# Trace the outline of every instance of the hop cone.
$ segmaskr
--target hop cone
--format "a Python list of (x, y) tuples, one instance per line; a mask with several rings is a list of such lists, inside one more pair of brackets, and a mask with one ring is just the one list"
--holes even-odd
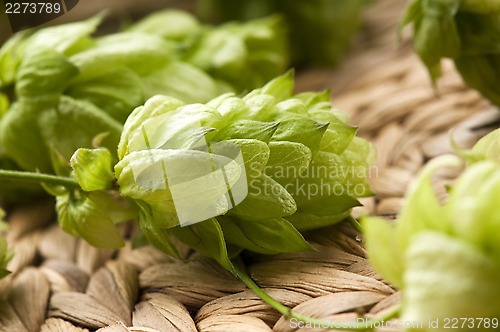
[(185, 104), (173, 98), (161, 96), (153, 97), (134, 111), (125, 124), (118, 151), (119, 161), (115, 169), (121, 195), (132, 199), (140, 209), (142, 229), (149, 241), (168, 252), (176, 254), (170, 238), (175, 236), (198, 250), (216, 258), (227, 248), (229, 257), (244, 249), (266, 254), (301, 251), (310, 248), (299, 232), (333, 224), (348, 216), (352, 207), (360, 205), (356, 198), (371, 194), (366, 179), (374, 153), (369, 143), (355, 136), (356, 129), (345, 124), (345, 114), (331, 108), (328, 93), (306, 93), (293, 95), (293, 77), (288, 73), (241, 98), (231, 94), (223, 95), (205, 104)]
[(500, 105), (500, 93), (497, 88), (500, 83), (500, 50), (499, 45), (500, 37), (500, 2), (488, 0), (467, 0), (463, 1), (455, 0), (448, 1), (428, 0), (414, 0), (408, 8), (401, 26), (413, 24), (413, 42), (415, 49), (426, 66), (432, 79), (436, 80), (441, 74), (440, 62), (444, 58), (451, 58), (455, 63), (456, 67), (467, 84), (478, 91), (496, 105)]
[[(486, 326), (469, 324), (463, 331), (485, 331), (491, 328), (492, 319), (500, 314), (500, 289), (497, 284), (500, 277), (500, 247), (498, 197), (500, 190), (500, 170), (497, 163), (490, 160), (481, 160), (476, 162), (464, 172), (449, 191), (450, 195), (445, 205), (439, 202), (432, 186), (431, 177), (434, 171), (441, 167), (462, 165), (460, 159), (454, 156), (444, 156), (430, 162), (422, 174), (413, 185), (408, 193), (405, 206), (396, 223), (390, 224), (380, 218), (370, 217), (364, 220), (366, 243), (369, 257), (378, 273), (402, 291), (403, 297), (402, 320), (423, 322), (423, 331), (445, 331), (446, 327), (441, 326), (432, 328), (427, 322), (438, 320), (441, 322), (459, 320), (464, 317), (474, 320), (484, 319), (488, 322)], [(475, 152), (482, 153), (483, 144)]]

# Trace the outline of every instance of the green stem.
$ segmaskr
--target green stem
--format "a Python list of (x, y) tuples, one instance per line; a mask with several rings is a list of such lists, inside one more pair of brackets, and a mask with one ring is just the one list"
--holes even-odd
[(74, 189), (81, 188), (77, 181), (71, 178), (41, 173), (25, 171), (20, 171), (8, 170), (0, 169), (0, 180), (29, 182), (50, 184), (63, 186), (69, 189)]
[(360, 233), (363, 234), (363, 229), (361, 225), (358, 220), (357, 220), (351, 216), (350, 216), (346, 218), (352, 226)]
[(256, 284), (247, 273), (239, 264), (235, 263), (234, 266), (236, 274), (245, 284), (253, 292), (266, 303), (283, 315), (288, 319), (295, 319), (302, 322), (307, 325), (323, 328), (335, 329), (349, 331), (369, 331), (373, 330), (381, 324), (389, 320), (398, 316), (400, 311), (400, 306), (396, 306), (382, 316), (372, 319), (363, 319), (363, 322), (339, 322), (321, 319), (318, 319), (300, 314), (294, 311), (273, 298), (269, 295)]

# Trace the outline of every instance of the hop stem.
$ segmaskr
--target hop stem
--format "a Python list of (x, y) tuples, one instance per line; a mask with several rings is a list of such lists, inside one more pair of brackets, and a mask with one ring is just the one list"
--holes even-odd
[(324, 328), (335, 329), (349, 331), (371, 331), (377, 326), (386, 321), (398, 316), (400, 311), (400, 306), (396, 306), (382, 316), (372, 319), (367, 319), (362, 322), (339, 322), (309, 317), (298, 313), (271, 297), (255, 283), (240, 264), (234, 264), (236, 274), (244, 283), (250, 289), (266, 303), (283, 315), (288, 319), (292, 319), (293, 318), (308, 325)]
[(350, 217), (347, 217), (348, 222), (360, 233), (362, 234), (364, 233), (363, 228), (359, 222), (359, 221), (352, 217), (353, 216), (348, 216)]
[(13, 181), (17, 181), (37, 183), (42, 183), (54, 185), (59, 185), (65, 187), (69, 189), (76, 189), (80, 187), (77, 181), (69, 177), (65, 177), (35, 172), (23, 171), (6, 170), (0, 169), (0, 180)]

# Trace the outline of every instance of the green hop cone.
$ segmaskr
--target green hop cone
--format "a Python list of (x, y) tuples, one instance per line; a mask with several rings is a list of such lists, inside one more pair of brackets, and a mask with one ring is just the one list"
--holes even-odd
[(285, 27), (280, 17), (272, 16), (266, 18), (253, 20), (246, 23), (234, 22), (225, 24), (221, 26), (203, 30), (198, 38), (193, 38), (192, 43), (181, 56), (182, 60), (199, 68), (206, 72), (211, 76), (230, 85), (234, 91), (247, 91), (261, 86), (274, 77), (283, 73), (288, 67), (290, 61), (287, 48)]
[[(232, 91), (240, 92), (259, 87), (274, 77), (283, 73), (289, 66), (289, 60), (285, 27), (282, 19), (276, 16), (272, 16), (247, 22), (233, 22), (217, 26), (202, 25), (195, 17), (188, 13), (176, 10), (164, 10), (151, 15), (128, 27), (127, 31), (150, 34), (159, 36), (172, 45), (175, 50), (176, 68), (181, 64), (185, 67), (182, 71), (178, 68), (166, 69), (174, 73), (166, 73), (159, 80), (157, 75), (162, 75), (160, 71), (145, 79), (146, 91), (177, 97), (188, 103), (197, 102), (205, 102), (223, 92)], [(192, 85), (191, 89), (187, 89), (190, 98), (182, 98), (184, 94), (177, 94), (179, 84), (187, 86)], [(205, 73), (217, 83), (206, 84), (206, 80), (198, 72)], [(172, 83), (168, 82), (172, 76), (179, 76)], [(200, 98), (206, 96), (208, 91), (213, 93), (206, 98)], [(204, 87), (198, 82), (203, 79)], [(201, 88), (197, 89), (198, 84)]]
[(205, 104), (186, 104), (171, 97), (155, 96), (133, 112), (125, 124), (118, 151), (119, 161), (114, 169), (121, 195), (132, 199), (140, 209), (140, 221), (143, 232), (151, 243), (172, 254), (176, 254), (171, 237), (176, 237), (199, 251), (215, 258), (224, 266), (228, 267), (228, 259), (243, 249), (266, 254), (303, 251), (311, 248), (299, 232), (333, 224), (348, 216), (352, 207), (360, 205), (356, 198), (371, 195), (366, 179), (374, 154), (372, 146), (367, 142), (355, 136), (356, 129), (344, 123), (345, 115), (337, 110), (333, 110), (327, 93), (293, 95), (293, 76), (287, 73), (243, 97), (230, 94), (223, 95)]
[(242, 20), (249, 20), (266, 16), (277, 13), (282, 15), (287, 26), (290, 48), (294, 63), (298, 64), (328, 66), (336, 65), (341, 59), (361, 25), (363, 11), (371, 1), (367, 0), (295, 0), (291, 1), (273, 0), (241, 0), (236, 2), (229, 0), (198, 0), (200, 14), (207, 19), (216, 19), (225, 21)]
[(452, 59), (465, 82), (495, 104), (500, 106), (500, 93), (496, 87), (500, 84), (500, 50), (499, 45), (500, 25), (500, 2), (496, 0), (467, 0), (463, 1), (455, 0), (442, 1), (438, 0), (413, 0), (410, 4), (401, 25), (403, 27), (409, 24), (413, 25), (413, 44), (416, 51), (427, 68), (433, 81), (439, 78), (441, 74), (441, 59), (446, 58)]
[[(456, 156), (445, 156), (430, 162), (426, 169), (413, 185), (408, 193), (407, 202), (395, 224), (390, 224), (378, 218), (370, 217), (363, 219), (368, 255), (377, 272), (403, 292), (403, 321), (421, 321), (425, 331), (445, 331), (444, 323), (446, 319), (474, 318), (485, 319), (488, 325), (477, 324), (467, 325), (467, 330), (484, 331), (491, 329), (494, 317), (498, 318), (500, 313), (500, 289), (497, 284), (500, 277), (500, 215), (497, 207), (500, 190), (500, 170), (497, 164), (489, 160), (476, 162), (461, 176), (451, 190), (448, 201), (444, 204), (439, 203), (432, 188), (431, 175), (438, 168), (445, 166), (457, 166), (462, 163)], [(430, 327), (428, 322), (440, 321), (438, 329)]]

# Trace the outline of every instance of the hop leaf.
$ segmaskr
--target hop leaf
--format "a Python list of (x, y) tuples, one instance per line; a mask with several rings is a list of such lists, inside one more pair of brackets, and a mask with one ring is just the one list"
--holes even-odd
[(298, 230), (322, 227), (336, 223), (349, 215), (350, 209), (359, 204), (356, 198), (370, 193), (366, 179), (368, 168), (374, 157), (372, 145), (363, 140), (355, 137), (355, 129), (346, 125), (338, 111), (333, 111), (325, 93), (293, 95), (293, 77), (289, 72), (241, 98), (228, 93), (205, 104), (186, 105), (169, 97), (156, 96), (134, 111), (125, 124), (119, 148), (120, 161), (115, 167), (120, 193), (136, 202), (141, 212), (141, 227), (149, 241), (167, 252), (176, 255), (170, 239), (175, 236), (189, 245), (223, 262), (231, 253), (206, 245), (201, 230), (212, 232), (213, 237), (230, 245), (227, 249), (232, 253), (246, 249), (269, 254), (306, 250), (311, 249)]
[(58, 213), (58, 220), (62, 229), (75, 236), (82, 237), (93, 246), (101, 248), (116, 248), (124, 246), (124, 242), (115, 224), (131, 219), (135, 217), (134, 213), (126, 205), (122, 204), (109, 193), (102, 191), (94, 191), (89, 193), (85, 193), (77, 191), (68, 193), (64, 195), (57, 196), (56, 201), (56, 209)]

